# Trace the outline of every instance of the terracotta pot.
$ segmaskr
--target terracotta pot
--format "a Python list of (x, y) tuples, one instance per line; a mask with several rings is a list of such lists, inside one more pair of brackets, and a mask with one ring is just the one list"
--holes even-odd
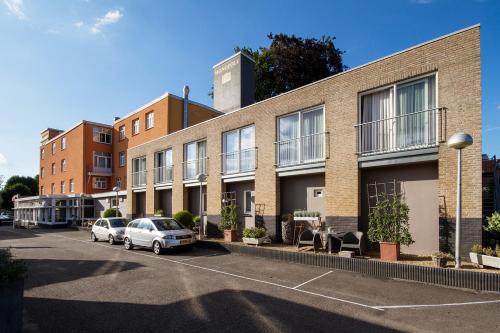
[(379, 242), (380, 246), (380, 257), (382, 260), (391, 261), (397, 261), (399, 260), (400, 250), (400, 245), (399, 243), (389, 242)]
[(237, 231), (235, 230), (224, 230), (224, 241), (227, 242), (233, 242), (237, 241)]

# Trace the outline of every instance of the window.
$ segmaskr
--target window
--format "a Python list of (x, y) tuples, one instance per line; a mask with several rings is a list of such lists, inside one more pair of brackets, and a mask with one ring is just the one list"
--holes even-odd
[(150, 128), (154, 127), (154, 112), (148, 112), (146, 115), (146, 129), (150, 129)]
[(60, 185), (61, 187), (61, 194), (64, 194), (65, 192), (65, 181), (61, 181)]
[(250, 126), (223, 133), (223, 173), (226, 174), (253, 171), (255, 168), (255, 125)]
[(66, 161), (67, 160), (63, 159), (61, 161), (61, 172), (67, 171), (66, 170)]
[(116, 185), (115, 183), (116, 187), (118, 187), (120, 189), (122, 188), (122, 184), (121, 179), (122, 178), (118, 177), (116, 179)]
[(74, 191), (74, 180), (72, 177), (69, 182), (69, 190), (72, 194)]
[(108, 144), (111, 144), (112, 140), (112, 131), (110, 128), (94, 127), (93, 130), (93, 141), (96, 142)]
[(66, 137), (63, 137), (61, 140), (61, 150), (65, 150), (66, 148)]
[(119, 166), (122, 167), (126, 165), (126, 156), (125, 151), (121, 151), (120, 153), (119, 151)]
[(206, 141), (202, 141), (192, 142), (184, 145), (184, 179), (195, 179), (196, 175), (201, 173), (205, 174), (207, 173), (206, 162)]
[(95, 177), (94, 180), (94, 188), (97, 189), (106, 189), (107, 187), (107, 181), (105, 177)]
[(43, 147), (41, 150), (41, 151), (40, 155), (42, 160), (43, 160), (45, 155), (45, 151)]
[(133, 182), (133, 186), (142, 186), (146, 185), (146, 157), (140, 157), (132, 160), (132, 170)]
[(54, 155), (56, 151), (56, 142), (53, 142), (51, 147), (51, 151), (52, 155)]
[(55, 183), (51, 183), (51, 194), (54, 194), (55, 192)]
[(319, 197), (317, 198), (323, 197), (323, 189), (314, 189), (313, 194), (314, 197)]
[(136, 119), (132, 121), (132, 134), (135, 135), (139, 134), (140, 128), (140, 124), (139, 119)]
[(125, 139), (125, 125), (123, 125), (119, 127), (119, 139), (120, 141)]
[(56, 174), (56, 164), (54, 163), (52, 163), (51, 168), (51, 174), (54, 175)]
[(279, 141), (277, 146), (278, 152), (278, 164), (282, 166), (319, 161), (325, 159), (325, 144), (324, 121), (324, 110), (322, 107), (316, 109), (298, 112), (280, 117), (278, 121), (278, 129)]
[(106, 171), (111, 168), (112, 158), (112, 154), (107, 152), (94, 152), (94, 168), (97, 169), (106, 169)]
[(40, 177), (43, 178), (44, 178), (44, 169), (42, 166), (40, 173)]
[(44, 195), (44, 186), (40, 186), (40, 195)]
[(155, 153), (154, 170), (154, 178), (155, 184), (166, 183), (172, 181), (172, 149), (170, 148), (166, 150), (160, 151)]
[(244, 191), (244, 214), (251, 214), (252, 212), (252, 200), (253, 194), (252, 196), (252, 191), (246, 190), (248, 191)]

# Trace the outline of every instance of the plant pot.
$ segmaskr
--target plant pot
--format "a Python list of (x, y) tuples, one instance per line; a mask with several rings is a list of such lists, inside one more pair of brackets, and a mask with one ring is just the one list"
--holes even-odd
[(437, 267), (445, 268), (447, 264), (448, 260), (448, 259), (438, 257), (434, 256), (433, 255), (432, 259), (434, 266)]
[(399, 260), (400, 250), (400, 245), (399, 243), (389, 242), (379, 242), (380, 246), (380, 256), (381, 260), (392, 261), (397, 261)]
[(227, 242), (236, 242), (237, 240), (237, 231), (235, 230), (224, 230), (224, 241)]
[(252, 238), (244, 237), (242, 238), (243, 242), (243, 243), (251, 245), (257, 245), (255, 246), (261, 245), (265, 243), (267, 243), (268, 238), (266, 235), (265, 237), (257, 238)]
[(24, 279), (22, 279), (11, 283), (0, 286), (0, 332), (22, 332), (23, 304)]
[(471, 261), (481, 267), (485, 266), (492, 267), (500, 269), (500, 258), (476, 253), (472, 252), (469, 253)]

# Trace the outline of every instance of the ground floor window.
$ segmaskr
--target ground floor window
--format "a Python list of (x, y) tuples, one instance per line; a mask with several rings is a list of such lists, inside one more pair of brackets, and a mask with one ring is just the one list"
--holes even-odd
[(97, 189), (106, 189), (107, 187), (107, 181), (105, 177), (95, 177), (94, 180), (94, 188)]

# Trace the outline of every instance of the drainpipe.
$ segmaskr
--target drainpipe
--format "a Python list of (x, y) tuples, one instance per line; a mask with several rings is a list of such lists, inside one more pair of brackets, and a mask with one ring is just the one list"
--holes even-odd
[(188, 104), (189, 86), (185, 85), (183, 88), (184, 105), (183, 110), (183, 128), (187, 128), (188, 126)]

